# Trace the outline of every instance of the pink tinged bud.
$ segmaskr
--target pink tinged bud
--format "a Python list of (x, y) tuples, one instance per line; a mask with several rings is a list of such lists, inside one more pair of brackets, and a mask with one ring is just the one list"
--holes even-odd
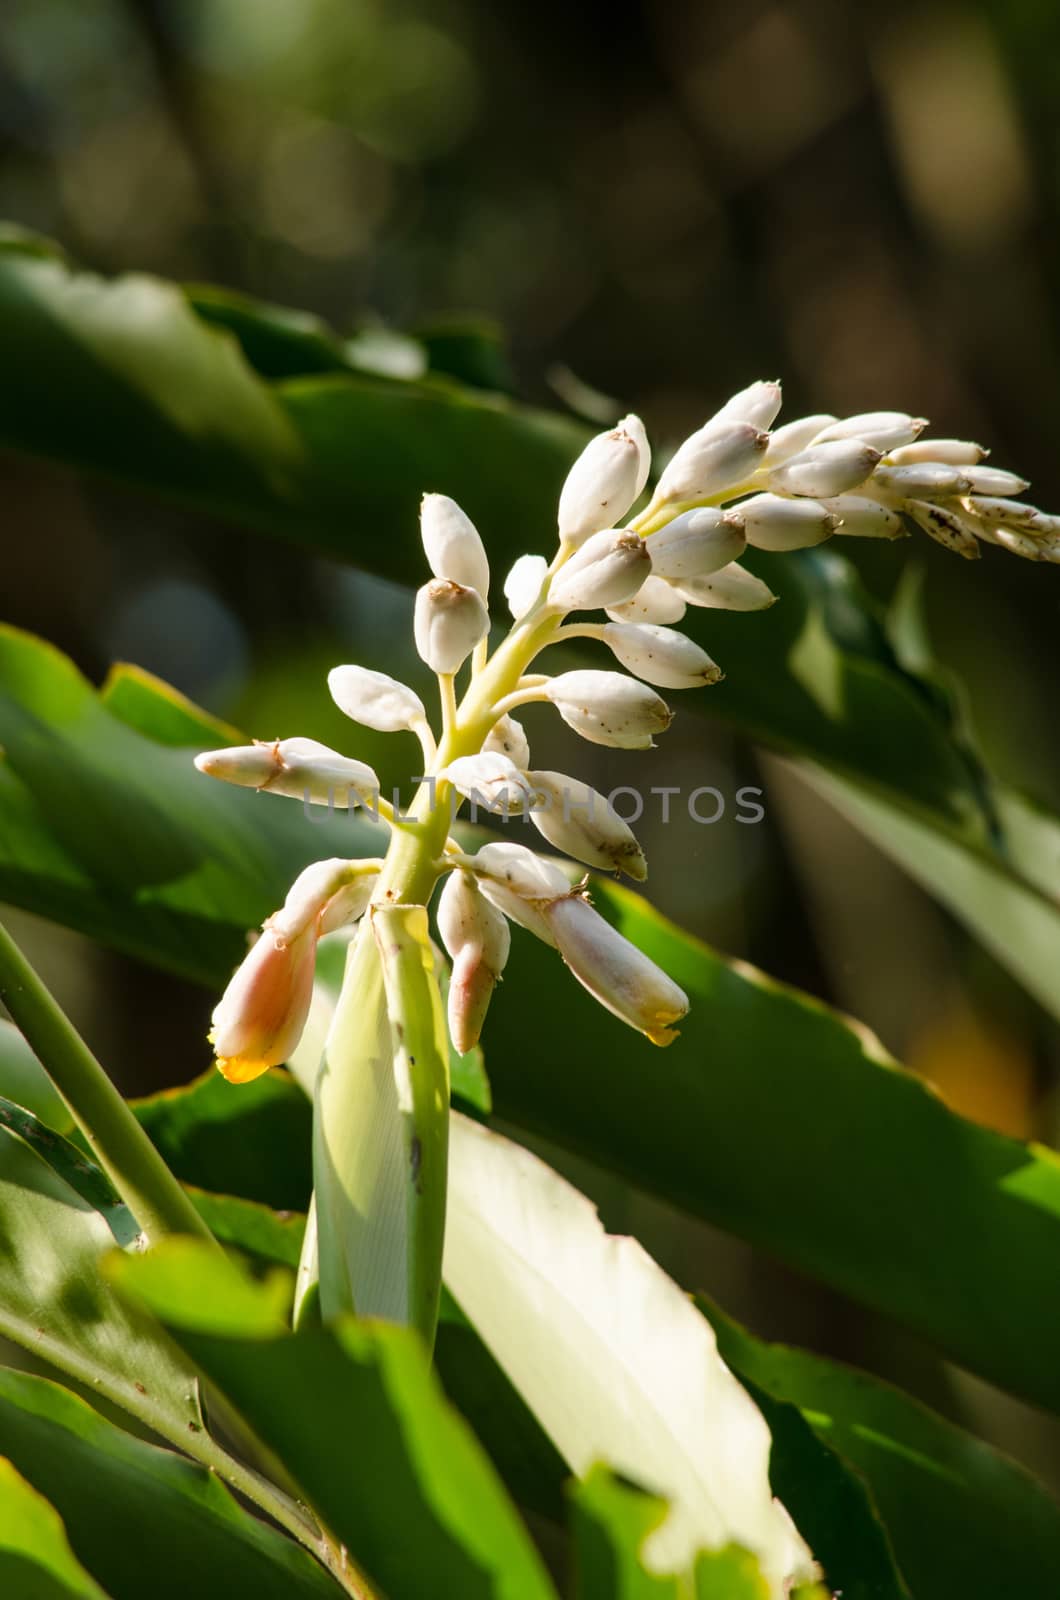
[(654, 497), (655, 505), (670, 502), (693, 502), (713, 497), (743, 484), (758, 470), (770, 437), (750, 423), (724, 421), (716, 424), (709, 422), (685, 441), (674, 455), (660, 478)]
[(570, 895), (547, 906), (545, 914), (561, 956), (577, 980), (608, 1010), (660, 1046), (669, 1044), (676, 1036), (673, 1025), (686, 1015), (690, 1005), (687, 996), (657, 965), (607, 923), (582, 896)]
[(515, 843), (499, 842), (483, 846), (475, 857), (476, 876), (482, 894), (507, 917), (532, 932), (550, 946), (555, 942), (542, 908), (554, 898), (570, 893), (570, 881), (555, 863), (547, 861), (526, 847)]
[(732, 421), (748, 423), (759, 429), (768, 429), (779, 412), (782, 402), (782, 394), (780, 382), (760, 380), (732, 396), (710, 420), (710, 425)]
[(818, 545), (832, 536), (837, 526), (837, 518), (823, 505), (815, 499), (789, 499), (766, 493), (753, 497), (741, 503), (738, 509), (744, 524), (747, 543), (757, 548), (778, 552), (784, 552)]
[(943, 464), (930, 462), (905, 466), (879, 466), (873, 477), (873, 487), (893, 500), (900, 500), (907, 497), (954, 496), (968, 492), (971, 486), (969, 480), (960, 469)]
[(864, 538), (894, 539), (908, 536), (908, 531), (897, 514), (879, 502), (870, 498), (853, 495), (844, 495), (825, 502), (828, 508), (838, 520), (837, 535)]
[(550, 680), (544, 689), (545, 697), (553, 703), (568, 726), (591, 742), (617, 748), (641, 749), (654, 747), (653, 734), (665, 731), (672, 720), (672, 713), (661, 698), (637, 680), (612, 672), (582, 670), (562, 674)]
[(690, 511), (678, 516), (649, 538), (653, 574), (668, 581), (678, 581), (691, 577), (705, 576), (722, 568), (744, 553), (746, 540), (741, 507), (730, 511), (707, 508)]
[(771, 433), (763, 463), (764, 468), (771, 469), (803, 452), (824, 429), (838, 420), (830, 414), (815, 414), (794, 420)]
[(282, 908), (271, 916), (214, 1010), (210, 1037), (221, 1073), (231, 1082), (245, 1083), (287, 1060), (299, 1042), (308, 1015), (312, 994), (317, 940), (321, 934), (364, 912), (382, 864), (376, 861), (360, 863), (334, 858), (311, 864), (295, 879)]
[(927, 425), (926, 419), (913, 417), (904, 413), (882, 411), (855, 415), (829, 425), (818, 434), (815, 442), (827, 442), (835, 440), (857, 439), (884, 453), (913, 443)]
[(477, 592), (485, 602), (488, 597), (490, 575), (488, 560), (481, 538), (472, 522), (454, 500), (442, 494), (428, 494), (423, 497), (420, 509), (421, 536), (430, 569), (436, 578), (448, 580)]
[(905, 502), (903, 509), (922, 531), (945, 548), (967, 559), (977, 559), (980, 555), (980, 548), (974, 533), (974, 528), (953, 510), (924, 501), (914, 499)]
[(703, 687), (718, 682), (723, 675), (719, 667), (700, 646), (686, 636), (670, 628), (649, 624), (623, 624), (609, 623), (603, 626), (600, 635), (620, 663), (637, 677), (658, 687), (676, 689)]
[(510, 930), (504, 917), (480, 892), (470, 874), (458, 871), (451, 874), (443, 888), (437, 912), (439, 931), (443, 942), (453, 961), (447, 1004), (449, 1028), (454, 1047), (463, 1055), (477, 1044), (495, 985), (507, 961), (510, 944)]
[(476, 755), (455, 759), (445, 770), (444, 774), (459, 792), (467, 798), (502, 814), (525, 814), (529, 807), (532, 794), (523, 775), (510, 759), (501, 753), (483, 751)]
[(425, 723), (426, 716), (422, 701), (410, 688), (385, 674), (355, 665), (342, 665), (331, 670), (328, 676), (329, 690), (337, 706), (352, 720), (381, 732), (409, 729)]
[(915, 442), (887, 452), (889, 464), (904, 465), (925, 462), (935, 462), (960, 467), (977, 465), (990, 453), (976, 442), (948, 439), (920, 439)]
[(600, 608), (624, 602), (635, 595), (652, 570), (652, 562), (646, 543), (637, 534), (620, 530), (608, 530), (592, 535), (570, 557), (551, 582), (548, 597), (549, 604), (564, 612)]
[(770, 484), (786, 493), (821, 498), (829, 498), (855, 488), (870, 476), (881, 458), (880, 453), (860, 440), (843, 440), (815, 444), (770, 472)]
[(317, 741), (304, 738), (294, 738), (269, 744), (263, 743), (203, 753), (195, 758), (196, 768), (210, 776), (271, 793), (308, 799), (315, 803), (348, 804), (350, 795), (371, 805), (379, 793), (379, 780), (374, 771), (364, 763), (344, 756)]
[(537, 829), (550, 844), (585, 864), (605, 871), (623, 872), (638, 882), (647, 878), (647, 865), (640, 845), (628, 825), (614, 810), (605, 796), (579, 780), (552, 771), (532, 771), (526, 774), (535, 794), (530, 817)]
[(547, 577), (548, 564), (544, 557), (536, 555), (523, 555), (516, 560), (505, 579), (503, 590), (513, 617), (517, 620), (527, 613), (537, 601)]
[(435, 673), (449, 675), (458, 671), (478, 643), (489, 632), (489, 617), (486, 607), (477, 591), (446, 579), (434, 579), (417, 592), (414, 616), (414, 636), (418, 654)]
[(561, 539), (568, 544), (578, 544), (595, 532), (612, 527), (627, 513), (643, 490), (650, 466), (650, 454), (643, 425), (638, 417), (628, 416), (612, 430), (593, 438), (574, 464), (564, 484), (559, 501), (558, 523)]
[(737, 563), (733, 563), (708, 576), (684, 580), (675, 586), (678, 593), (690, 604), (697, 607), (750, 612), (767, 609), (778, 599), (763, 581)]
[(657, 624), (675, 623), (682, 620), (686, 609), (685, 601), (666, 580), (650, 574), (632, 599), (620, 605), (606, 608), (608, 617), (617, 622), (647, 622)]
[(482, 747), (483, 753), (491, 752), (505, 755), (518, 769), (523, 770), (529, 766), (530, 752), (528, 741), (522, 725), (513, 717), (507, 714), (499, 719), (485, 740)]
[(310, 1008), (315, 966), (316, 930), (312, 924), (290, 940), (268, 923), (232, 979), (213, 1014), (211, 1037), (219, 1070), (228, 1081), (235, 1083), (249, 1082), (273, 1066), (282, 1064), (293, 1052), (301, 1036)]

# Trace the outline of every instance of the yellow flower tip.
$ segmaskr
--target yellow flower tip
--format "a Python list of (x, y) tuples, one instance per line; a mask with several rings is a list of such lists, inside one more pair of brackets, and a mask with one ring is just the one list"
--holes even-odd
[(659, 1047), (665, 1047), (669, 1045), (680, 1036), (680, 1030), (667, 1027), (658, 1027), (646, 1032), (646, 1037), (655, 1045)]
[(269, 1070), (273, 1063), (237, 1058), (218, 1057), (214, 1063), (226, 1081), (235, 1084), (243, 1084), (254, 1080)]

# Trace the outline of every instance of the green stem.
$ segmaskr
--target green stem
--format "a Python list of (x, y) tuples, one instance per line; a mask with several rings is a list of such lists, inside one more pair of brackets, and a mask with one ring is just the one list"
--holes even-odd
[(0, 998), (51, 1077), (100, 1164), (135, 1217), (150, 1245), (169, 1234), (191, 1235), (219, 1246), (120, 1094), (4, 927), (0, 924)]

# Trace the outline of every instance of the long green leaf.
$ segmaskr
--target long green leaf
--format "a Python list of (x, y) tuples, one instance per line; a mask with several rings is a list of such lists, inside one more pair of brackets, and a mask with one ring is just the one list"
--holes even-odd
[[(242, 1593), (260, 1600), (333, 1600), (341, 1593), (311, 1557), (240, 1507), (213, 1472), (135, 1438), (99, 1416), (90, 1406), (53, 1382), (0, 1368), (0, 1451), (60, 1513), (76, 1555), (115, 1600), (187, 1600), (227, 1600)], [(24, 1591), (14, 1585), (0, 1592), (24, 1600)]]
[[(175, 1241), (144, 1257), (118, 1257), (113, 1264), (119, 1284), (155, 1313), (231, 1399), (268, 1447), (275, 1451), (360, 1568), (394, 1600), (419, 1600), (430, 1594), (459, 1596), (461, 1600), (555, 1600), (540, 1560), (493, 1471), (465, 1424), (441, 1397), (421, 1343), (412, 1330), (344, 1318), (331, 1327), (286, 1332), (271, 1291), (209, 1261), (191, 1241)], [(203, 1271), (209, 1272), (209, 1295), (202, 1293)]]
[[(758, 1340), (708, 1301), (699, 1302), (715, 1327), (725, 1359), (752, 1388), (798, 1409), (825, 1446), (864, 1475), (912, 1594), (936, 1600), (964, 1600), (971, 1595), (1045, 1595), (1053, 1591), (1060, 1568), (1060, 1506), (1020, 1467), (889, 1385), (859, 1371), (804, 1351)], [(877, 1590), (859, 1586), (849, 1566), (844, 1574), (832, 1567), (828, 1573), (845, 1597), (876, 1596)], [(797, 1489), (798, 1461), (785, 1457), (782, 1441), (773, 1482)], [(831, 1537), (842, 1539), (846, 1530), (837, 1523)]]
[(22, 1600), (108, 1600), (107, 1596), (75, 1558), (58, 1513), (17, 1471), (10, 1462), (0, 1457), (0, 1592)]

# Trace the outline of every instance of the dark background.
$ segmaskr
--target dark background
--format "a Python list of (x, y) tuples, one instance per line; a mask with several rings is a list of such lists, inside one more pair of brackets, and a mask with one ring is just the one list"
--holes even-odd
[[(864, 8), (821, 0), (787, 4), (499, 5), (472, 0), (387, 5), (360, 0), (7, 0), (0, 37), (0, 215), (54, 237), (87, 266), (220, 282), (324, 315), (340, 328), (421, 328), (456, 310), (487, 314), (504, 330), (518, 392), (536, 402), (612, 416), (636, 408), (659, 445), (671, 445), (735, 389), (760, 375), (785, 379), (785, 414), (898, 407), (931, 417), (935, 431), (990, 443), (994, 461), (1032, 477), (1035, 502), (1060, 510), (1057, 373), (1060, 13), (1044, 0)], [(1056, 1139), (1056, 1028), (951, 921), (775, 762), (697, 716), (682, 716), (667, 742), (666, 782), (763, 785), (768, 819), (760, 828), (644, 820), (653, 900), (688, 927), (855, 1012), (963, 1111), (1012, 1133)], [(406, 671), (409, 595), (269, 544), (25, 462), (4, 462), (4, 616), (55, 640), (97, 681), (114, 657), (137, 660), (253, 734), (350, 738), (323, 691), (326, 666), (343, 657)], [(1060, 574), (991, 552), (968, 565), (925, 543), (867, 549), (844, 545), (881, 602), (911, 562), (923, 568), (928, 619), (939, 656), (965, 679), (979, 742), (994, 771), (1055, 806), (1060, 800), (1055, 703), (1060, 674)], [(939, 1365), (910, 1341), (719, 1238), (567, 1162), (614, 1224), (637, 1231), (684, 1282), (702, 1284), (761, 1327), (889, 1370), (1048, 1471), (1057, 1447), (1039, 1419)], [(209, 997), (19, 917), (18, 931), (127, 1090), (184, 1080), (206, 1067)], [(623, 756), (577, 747), (577, 770), (606, 788), (644, 778)], [(532, 714), (537, 765), (572, 764), (572, 741)]]

